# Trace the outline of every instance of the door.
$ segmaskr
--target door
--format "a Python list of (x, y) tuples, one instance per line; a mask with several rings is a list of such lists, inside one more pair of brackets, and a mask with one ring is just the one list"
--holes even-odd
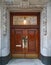
[[(36, 12), (37, 20), (37, 25), (32, 25), (34, 24), (30, 25), (22, 25), (22, 22), (21, 25), (15, 25), (15, 22), (13, 25), (13, 16), (17, 15), (16, 16), (19, 14), (15, 15), (17, 14), (11, 13), (10, 17), (11, 16), (10, 20), (11, 18), (11, 26), (9, 27), (11, 27), (10, 40), (11, 54), (12, 57), (23, 58), (38, 58), (39, 56), (40, 51), (39, 53), (40, 49), (40, 41), (39, 43), (40, 39), (39, 33), (40, 35), (39, 31), (40, 33), (39, 26), (39, 21), (38, 23), (39, 19), (39, 16)], [(30, 17), (30, 13), (28, 14), (27, 15), (29, 15)], [(25, 16), (26, 14), (24, 15), (22, 16)], [(33, 13), (32, 15), (34, 15)], [(20, 16), (21, 15), (19, 15), (19, 16)], [(16, 22), (16, 24), (17, 24), (17, 23)], [(19, 24), (19, 23), (18, 22), (18, 24)]]
[(30, 29), (26, 32), (28, 33), (27, 38), (28, 43), (27, 41), (26, 51), (26, 57), (33, 58), (38, 57), (38, 29)]

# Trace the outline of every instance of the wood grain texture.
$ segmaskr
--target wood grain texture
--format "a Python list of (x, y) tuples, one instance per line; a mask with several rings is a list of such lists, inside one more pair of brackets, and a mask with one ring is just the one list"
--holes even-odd
[[(17, 12), (15, 13), (15, 12), (12, 12), (10, 13), (10, 49), (11, 49), (11, 54), (13, 56), (13, 54), (17, 54), (16, 57), (18, 54), (21, 54), (22, 55), (23, 54), (25, 57), (28, 57), (28, 56), (31, 57), (30, 55), (35, 54), (35, 56), (39, 57), (40, 54), (40, 13), (39, 12), (36, 12), (36, 13), (34, 12), (33, 14), (32, 12)], [(35, 16), (35, 15), (37, 16), (37, 22), (38, 24), (37, 25), (17, 25), (17, 26), (13, 25), (13, 16), (30, 16), (31, 15)], [(24, 44), (25, 45), (27, 44), (27, 46), (24, 47), (24, 49), (22, 44), (22, 39), (27, 37), (26, 36), (29, 37), (27, 38), (27, 43)], [(16, 47), (16, 45), (21, 45), (21, 47)], [(34, 58), (34, 55), (33, 55)], [(29, 54), (31, 54), (29, 55)]]

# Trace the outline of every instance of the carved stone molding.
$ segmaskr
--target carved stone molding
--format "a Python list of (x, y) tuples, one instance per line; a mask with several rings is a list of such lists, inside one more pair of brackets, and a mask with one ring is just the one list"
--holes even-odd
[(5, 8), (3, 8), (2, 19), (2, 24), (3, 22), (2, 28), (3, 26), (3, 35), (6, 35), (7, 33), (7, 9)]
[(46, 36), (47, 34), (47, 7), (44, 7), (42, 11), (42, 18), (43, 26), (42, 27), (43, 31), (43, 35)]
[(11, 6), (9, 5), (17, 6), (17, 8), (30, 8), (39, 7), (43, 7), (47, 4), (44, 3), (46, 3), (50, 0), (34, 0), (36, 1), (32, 0), (3, 0), (3, 4), (4, 2), (5, 4)]

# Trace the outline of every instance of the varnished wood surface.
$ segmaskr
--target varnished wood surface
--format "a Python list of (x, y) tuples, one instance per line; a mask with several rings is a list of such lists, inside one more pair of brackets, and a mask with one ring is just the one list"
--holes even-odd
[[(13, 54), (15, 55), (16, 54), (16, 56), (20, 54), (21, 56), (20, 57), (22, 56), (23, 57), (25, 56), (26, 58), (29, 58), (29, 57), (37, 57), (38, 59), (39, 55), (40, 55), (40, 13), (38, 12), (38, 13), (28, 13), (28, 12), (27, 13), (25, 12), (25, 13), (22, 13), (22, 12), (19, 13), (19, 12), (16, 12), (16, 13), (15, 12), (12, 12), (10, 13), (10, 50), (11, 50), (11, 54), (14, 57)], [(28, 16), (28, 15), (36, 15), (37, 16), (37, 22), (38, 24), (37, 25), (27, 25), (25, 26), (25, 25), (22, 25), (20, 26), (20, 25), (16, 26), (13, 25), (13, 16), (20, 16), (20, 15), (23, 16), (23, 15), (27, 15)], [(22, 39), (23, 37), (28, 36), (28, 47), (27, 48), (22, 48)], [(16, 45), (21, 45), (21, 47), (16, 47)], [(22, 55), (22, 54), (24, 54)], [(34, 55), (34, 54), (36, 54)], [(23, 56), (23, 55), (25, 55)], [(30, 54), (30, 55), (29, 55)]]

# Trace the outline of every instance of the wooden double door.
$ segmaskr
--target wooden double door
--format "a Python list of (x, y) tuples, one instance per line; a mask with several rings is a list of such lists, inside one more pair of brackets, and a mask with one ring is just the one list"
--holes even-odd
[[(38, 58), (40, 53), (40, 45), (39, 41), (40, 43), (40, 39), (39, 32), (40, 32), (39, 29), (39, 24), (38, 24), (35, 26), (23, 25), (24, 26), (19, 25), (17, 26), (13, 25), (12, 21), (13, 23), (13, 17), (15, 14), (13, 16), (13, 12), (11, 15), (11, 26), (10, 39), (10, 46), (11, 50), (10, 48), (11, 52), (11, 56), (13, 57), (20, 58)], [(37, 14), (36, 13), (36, 15), (37, 15)], [(38, 14), (38, 16), (39, 16), (39, 15)], [(39, 22), (39, 19), (38, 20)]]
[(38, 46), (39, 48), (39, 41), (38, 37), (39, 39), (38, 34), (38, 29), (12, 29), (12, 36), (11, 40), (12, 46), (12, 56), (15, 57), (21, 57), (30, 58), (34, 58), (38, 57), (39, 50)]

